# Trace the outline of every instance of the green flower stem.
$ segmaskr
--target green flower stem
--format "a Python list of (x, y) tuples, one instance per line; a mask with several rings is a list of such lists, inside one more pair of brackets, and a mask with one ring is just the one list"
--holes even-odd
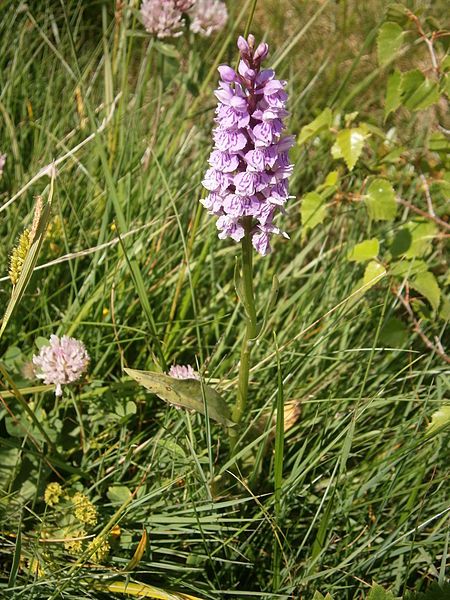
[[(257, 320), (253, 287), (253, 252), (251, 236), (252, 219), (247, 217), (244, 221), (245, 235), (242, 240), (242, 287), (243, 301), (245, 312), (245, 334), (242, 344), (240, 361), (238, 387), (236, 404), (231, 415), (233, 419), (238, 426), (245, 412), (247, 404), (249, 381), (250, 357), (254, 339), (257, 334)], [(237, 430), (233, 435), (237, 436)]]

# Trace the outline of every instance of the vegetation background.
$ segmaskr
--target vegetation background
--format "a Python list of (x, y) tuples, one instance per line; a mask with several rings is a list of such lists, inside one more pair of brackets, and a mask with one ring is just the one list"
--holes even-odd
[[(0, 593), (6, 598), (292, 598), (317, 599), (329, 593), (334, 599), (416, 597), (444, 598), (449, 541), (448, 431), (449, 363), (445, 349), (449, 283), (446, 248), (449, 234), (448, 69), (445, 1), (407, 1), (393, 7), (383, 1), (257, 1), (251, 31), (271, 45), (269, 62), (288, 83), (291, 132), (297, 136), (290, 202), (284, 222), (291, 240), (276, 240), (273, 255), (255, 260), (255, 289), (261, 312), (268, 303), (273, 274), (280, 278), (279, 298), (268, 320), (268, 333), (254, 348), (249, 410), (239, 469), (229, 457), (226, 431), (202, 415), (174, 409), (127, 378), (123, 367), (154, 370), (156, 362), (191, 364), (233, 404), (243, 319), (232, 281), (237, 245), (218, 240), (214, 223), (199, 204), (211, 137), (217, 63), (236, 61), (235, 39), (244, 29), (252, 2), (230, 2), (227, 29), (208, 39), (190, 36), (160, 41), (150, 38), (139, 22), (137, 2), (31, 0), (0, 2), (0, 151), (8, 155), (0, 185), (0, 305), (6, 309), (12, 290), (8, 275), (9, 255), (23, 229), (31, 224), (37, 195), (49, 198), (50, 179), (40, 171), (58, 157), (49, 224), (33, 276), (1, 339), (0, 444)], [(30, 358), (51, 333), (71, 335), (84, 341), (92, 358), (88, 378), (56, 401), (51, 387), (28, 379)], [(95, 505), (96, 522), (76, 538), (70, 496), (81, 491)], [(374, 177), (387, 181), (395, 192), (395, 209), (389, 186), (376, 206), (389, 206), (381, 216), (365, 196)], [(48, 482), (59, 482), (67, 496), (53, 507), (43, 500)], [(394, 72), (416, 71), (414, 89), (395, 88)], [(285, 406), (284, 426), (275, 433), (272, 416), (280, 400)], [(95, 555), (87, 549), (93, 538), (110, 544), (109, 554)], [(344, 147), (345, 130), (362, 135), (362, 148)], [(386, 115), (387, 83), (398, 96), (397, 106)], [(371, 249), (354, 245), (372, 239)], [(401, 28), (382, 30), (386, 21)]]

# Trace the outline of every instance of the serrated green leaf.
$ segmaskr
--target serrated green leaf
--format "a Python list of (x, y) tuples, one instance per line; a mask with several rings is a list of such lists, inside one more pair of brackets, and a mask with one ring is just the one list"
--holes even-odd
[(385, 14), (386, 14), (386, 20), (397, 23), (400, 25), (406, 25), (409, 20), (408, 16), (407, 7), (398, 3), (392, 3), (387, 6)]
[(402, 45), (404, 33), (401, 27), (397, 23), (388, 21), (388, 22), (383, 23), (378, 33), (377, 40), (377, 47), (378, 63), (382, 66), (390, 62), (395, 55), (400, 49)]
[(332, 112), (330, 108), (325, 108), (313, 121), (303, 127), (300, 132), (297, 142), (298, 146), (302, 145), (312, 138), (316, 136), (319, 132), (325, 129), (329, 129), (331, 127), (332, 119)]
[(427, 271), (428, 267), (424, 261), (416, 259), (410, 261), (406, 260), (402, 260), (391, 264), (390, 267), (390, 274), (395, 276), (404, 277), (412, 277), (417, 274), (422, 272)]
[(437, 83), (426, 78), (420, 70), (416, 69), (403, 74), (402, 83), (402, 102), (405, 107), (412, 111), (416, 111), (424, 109), (430, 106), (438, 101), (440, 97), (438, 85)]
[(366, 267), (363, 278), (363, 285), (369, 288), (371, 287), (380, 281), (386, 273), (385, 267), (376, 261), (371, 261)]
[(372, 181), (368, 188), (367, 193), (364, 198), (365, 203), (370, 217), (374, 220), (380, 220), (391, 221), (395, 218), (397, 211), (397, 205), (395, 197), (395, 193), (391, 183), (385, 179), (377, 178)]
[(377, 584), (373, 584), (373, 585), (367, 598), (367, 600), (396, 600), (392, 592), (387, 591), (381, 586)]
[(312, 599), (313, 600), (333, 600), (333, 598), (328, 592), (326, 596), (323, 596), (319, 591), (315, 591), (314, 595)]
[(307, 231), (314, 228), (324, 220), (327, 211), (324, 198), (316, 192), (310, 192), (303, 197), (301, 204), (302, 238), (306, 235)]
[(407, 224), (406, 229), (411, 237), (411, 242), (407, 250), (402, 254), (407, 258), (422, 257), (429, 253), (432, 249), (432, 243), (437, 233), (437, 228), (435, 224), (429, 221), (415, 221)]
[(207, 406), (208, 416), (219, 423), (228, 427), (232, 426), (235, 424), (231, 419), (231, 412), (224, 400), (217, 391), (199, 381), (192, 379), (177, 379), (164, 374), (148, 371), (142, 371), (126, 368), (125, 371), (131, 378), (166, 402), (177, 407), (193, 410), (205, 415), (205, 401)]
[(384, 115), (386, 119), (389, 114), (397, 109), (401, 105), (402, 89), (402, 73), (397, 69), (388, 77), (387, 84), (385, 106)]
[(437, 281), (433, 273), (427, 271), (418, 274), (410, 283), (410, 286), (417, 291), (428, 300), (433, 309), (436, 311), (439, 305), (441, 292)]
[(378, 255), (379, 251), (379, 242), (377, 238), (372, 238), (372, 239), (364, 241), (355, 245), (347, 254), (347, 260), (355, 262), (363, 262), (374, 258)]
[(364, 146), (365, 141), (368, 137), (367, 130), (361, 127), (356, 128), (345, 129), (338, 132), (335, 142), (331, 150), (333, 158), (338, 159), (343, 158), (346, 163), (349, 170), (352, 170), (360, 156)]
[(440, 409), (433, 413), (429, 424), (427, 428), (427, 435), (434, 433), (442, 429), (447, 428), (450, 424), (450, 405), (442, 405)]
[(325, 180), (323, 185), (326, 187), (332, 187), (336, 185), (339, 179), (339, 172), (336, 170), (329, 172)]

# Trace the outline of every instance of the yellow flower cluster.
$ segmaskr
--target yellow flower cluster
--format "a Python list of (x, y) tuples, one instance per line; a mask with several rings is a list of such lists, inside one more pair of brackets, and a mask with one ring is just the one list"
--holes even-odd
[(83, 538), (87, 535), (84, 529), (75, 530), (67, 529), (65, 531), (65, 536), (64, 547), (67, 552), (74, 555), (79, 555), (82, 551), (82, 546)]
[(76, 518), (81, 522), (87, 525), (94, 526), (97, 522), (97, 511), (95, 507), (92, 503), (87, 497), (87, 496), (80, 492), (76, 492), (72, 498), (72, 502), (75, 507), (74, 513)]
[(48, 484), (45, 490), (44, 495), (44, 500), (47, 505), (52, 507), (59, 503), (60, 498), (63, 493), (63, 490), (60, 484), (56, 482), (53, 482)]
[(100, 541), (98, 537), (93, 539), (88, 546), (88, 552), (93, 552), (90, 555), (90, 560), (95, 563), (100, 563), (104, 561), (107, 557), (110, 551), (110, 545), (108, 541), (104, 539)]
[(20, 236), (18, 243), (13, 249), (10, 257), (9, 276), (13, 285), (16, 285), (22, 272), (23, 266), (31, 244), (31, 238), (29, 229), (25, 229)]

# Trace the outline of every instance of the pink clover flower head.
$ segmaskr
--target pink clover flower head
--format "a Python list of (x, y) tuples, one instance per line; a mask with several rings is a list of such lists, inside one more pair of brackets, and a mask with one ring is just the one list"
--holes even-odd
[(159, 38), (174, 37), (181, 35), (184, 24), (182, 17), (182, 11), (179, 7), (180, 4), (187, 4), (178, 2), (175, 0), (143, 0), (140, 10), (142, 22), (147, 31)]
[(195, 0), (174, 0), (175, 8), (180, 11), (182, 12), (186, 12), (195, 4)]
[(77, 381), (87, 369), (90, 358), (83, 343), (77, 339), (67, 336), (59, 337), (55, 335), (51, 335), (49, 345), (42, 346), (38, 355), (33, 356), (33, 361), (36, 377), (43, 380), (45, 384), (52, 384), (56, 385), (55, 396), (62, 396), (62, 385), (68, 384)]
[(228, 19), (228, 14), (226, 6), (221, 0), (196, 0), (193, 6), (188, 13), (190, 17), (190, 29), (193, 33), (197, 33), (205, 37), (208, 37), (215, 32), (223, 29)]
[(169, 370), (168, 375), (174, 378), (179, 379), (192, 379), (199, 380), (200, 378), (198, 373), (189, 365), (172, 365)]
[(270, 240), (272, 235), (288, 236), (272, 222), (279, 212), (284, 213), (284, 207), (289, 197), (288, 180), (294, 169), (289, 160), (289, 150), (294, 144), (293, 136), (284, 135), (287, 97), (285, 81), (275, 79), (275, 71), (261, 68), (261, 64), (268, 54), (268, 46), (264, 42), (256, 46), (254, 36), (250, 35), (246, 40), (240, 36), (237, 43), (241, 58), (237, 71), (228, 65), (219, 65), (220, 82), (215, 94), (219, 101), (215, 114), (216, 126), (213, 131), (214, 147), (209, 158), (209, 167), (203, 180), (203, 186), (209, 191), (209, 195), (200, 201), (209, 213), (218, 217), (217, 224), (220, 239), (229, 238), (239, 242), (245, 234), (242, 218), (251, 217), (251, 235), (254, 248), (263, 256), (271, 251)]
[(7, 158), (6, 154), (4, 154), (0, 153), (0, 177), (2, 176), (4, 167), (6, 162), (6, 158)]

